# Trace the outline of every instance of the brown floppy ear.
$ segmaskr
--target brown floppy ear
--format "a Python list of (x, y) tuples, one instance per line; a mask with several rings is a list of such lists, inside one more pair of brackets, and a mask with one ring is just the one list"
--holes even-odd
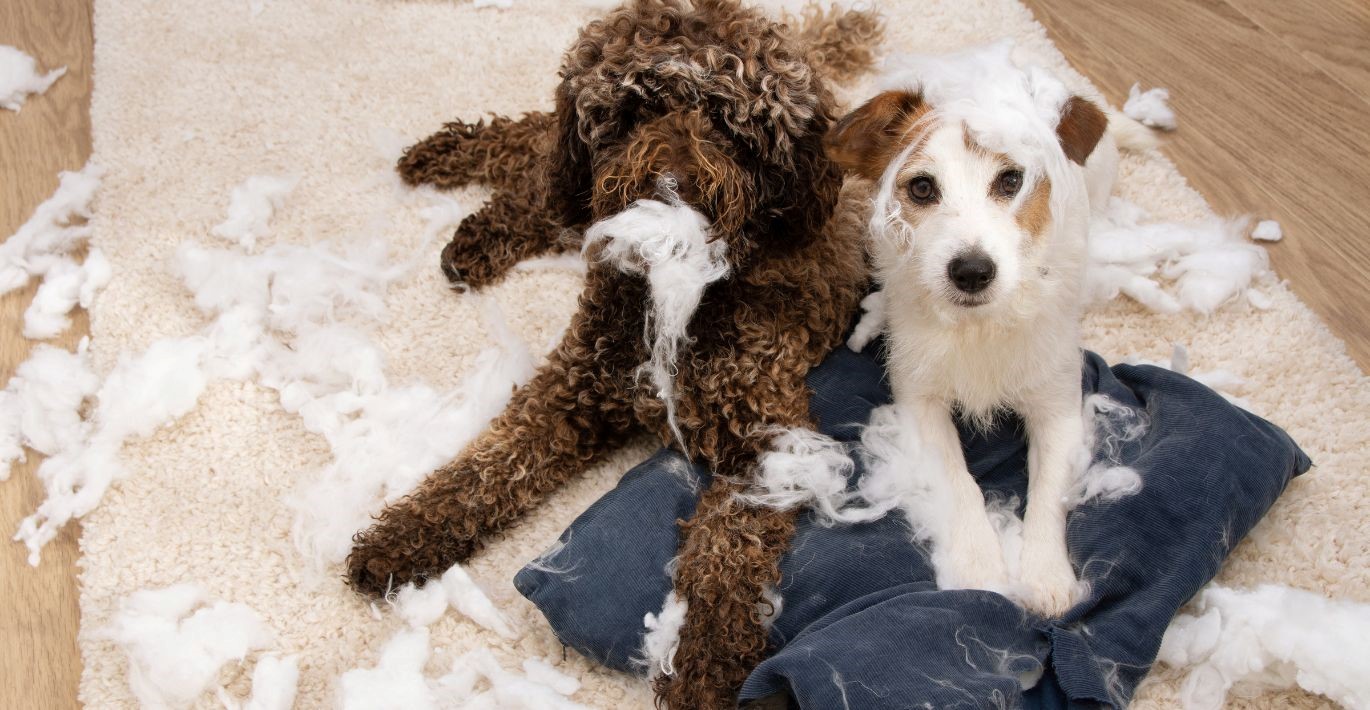
[(1106, 115), (1095, 103), (1073, 95), (1063, 108), (1057, 132), (1060, 143), (1067, 157), (1078, 164), (1083, 165), (1105, 133), (1108, 122)]
[(886, 91), (876, 96), (838, 121), (825, 137), (824, 144), (829, 157), (845, 170), (873, 180), (880, 177), (898, 147), (897, 143), (903, 133), (922, 111), (922, 95), (906, 91)]
[(551, 156), (546, 166), (547, 204), (555, 218), (568, 228), (587, 224), (591, 221), (592, 171), (590, 148), (580, 136), (580, 119), (569, 79), (563, 81), (557, 90), (555, 100), (555, 133)]

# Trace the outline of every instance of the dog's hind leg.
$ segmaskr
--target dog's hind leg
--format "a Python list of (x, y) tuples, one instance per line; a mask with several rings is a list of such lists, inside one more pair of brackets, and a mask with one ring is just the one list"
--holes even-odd
[(441, 255), (441, 268), (450, 283), (456, 287), (480, 289), (499, 280), (520, 261), (551, 252), (571, 251), (579, 248), (582, 237), (581, 231), (565, 228), (553, 218), (546, 206), (542, 188), (533, 182), (525, 185), (497, 191), (483, 207), (463, 220)]
[(452, 463), (432, 474), (409, 495), (385, 508), (373, 526), (357, 535), (347, 562), (347, 579), (355, 590), (376, 598), (405, 583), (433, 578), (474, 553), (488, 535), (508, 526), (566, 480), (589, 467), (597, 458), (640, 430), (620, 387), (604, 371), (592, 365), (595, 344), (602, 341), (602, 325), (588, 328), (573, 325), (564, 342), (529, 384), (519, 390), (505, 412)]
[(457, 121), (446, 124), (443, 129), (407, 149), (397, 163), (397, 170), (404, 181), (411, 186), (428, 185), (444, 189), (452, 189), (472, 183), (482, 183), (498, 189), (525, 183), (540, 172), (552, 146), (553, 116), (547, 112), (528, 112), (518, 119), (498, 116), (472, 123)]

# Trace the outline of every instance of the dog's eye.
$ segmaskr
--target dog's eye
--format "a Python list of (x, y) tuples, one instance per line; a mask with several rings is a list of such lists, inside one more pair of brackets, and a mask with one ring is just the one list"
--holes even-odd
[(917, 203), (924, 204), (935, 202), (938, 197), (938, 193), (936, 183), (933, 178), (926, 176), (917, 176), (911, 180), (908, 186), (908, 191), (911, 198)]
[(1000, 194), (1007, 197), (1014, 197), (1020, 190), (1023, 183), (1023, 174), (1021, 170), (1011, 169), (1000, 173), (996, 179), (995, 186), (996, 191)]

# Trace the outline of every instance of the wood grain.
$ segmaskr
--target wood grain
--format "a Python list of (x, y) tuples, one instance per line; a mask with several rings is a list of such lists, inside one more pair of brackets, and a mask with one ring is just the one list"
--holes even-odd
[[(1270, 248), (1274, 268), (1347, 344), (1351, 355), (1363, 369), (1370, 368), (1370, 192), (1370, 105), (1348, 86), (1365, 78), (1350, 64), (1337, 80), (1304, 55), (1315, 47), (1322, 63), (1350, 53), (1363, 62), (1370, 51), (1370, 34), (1344, 31), (1350, 20), (1339, 20), (1335, 29), (1279, 17), (1344, 17), (1313, 0), (1279, 3), (1256, 0), (1152, 0), (1142, 3), (1083, 0), (1026, 0), (1058, 46), (1113, 101), (1121, 105), (1132, 82), (1169, 88), (1181, 125), (1163, 149), (1219, 212), (1279, 219), (1287, 237)], [(1283, 32), (1288, 42), (1267, 29), (1267, 23)], [(1250, 5), (1262, 22), (1243, 12)], [(1348, 18), (1364, 11), (1346, 11)]]
[[(14, 46), (35, 57), (43, 69), (66, 65), (69, 71), (43, 95), (30, 98), (18, 113), (0, 109), (0, 235), (11, 235), (56, 188), (58, 171), (80, 169), (91, 152), (89, 109), (92, 59), (91, 8), (87, 1), (9, 0), (0, 3), (0, 43)], [(25, 547), (7, 540), (22, 518), (31, 513), (43, 499), (42, 489), (33, 472), (40, 457), (30, 455), (28, 463), (15, 466), (10, 478), (0, 488), (0, 592), (0, 708), (78, 708), (77, 694), (81, 665), (76, 639), (79, 617), (76, 571), (79, 529), (73, 524), (45, 548), (40, 567), (28, 567)], [(27, 289), (0, 297), (0, 382), (7, 381), (17, 365), (25, 359), (32, 344), (21, 337), (22, 315), (37, 286), (33, 284)], [(77, 311), (72, 329), (52, 343), (70, 349), (88, 329), (86, 313)]]

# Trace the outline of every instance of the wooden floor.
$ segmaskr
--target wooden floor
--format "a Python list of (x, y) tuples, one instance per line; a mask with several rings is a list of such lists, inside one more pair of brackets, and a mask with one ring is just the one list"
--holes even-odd
[[(1362, 0), (1065, 0), (1026, 0), (1063, 52), (1118, 105), (1133, 81), (1169, 88), (1182, 125), (1165, 150), (1219, 211), (1273, 217), (1283, 222), (1287, 238), (1271, 248), (1276, 269), (1347, 343), (1362, 368), (1370, 367), (1370, 176), (1370, 5)], [(0, 4), (0, 43), (21, 47), (46, 66), (68, 65), (70, 71), (47, 94), (31, 99), (19, 114), (0, 110), (0, 234), (10, 235), (55, 188), (57, 171), (81, 167), (91, 150), (88, 113), (92, 43), (88, 1), (8, 0)], [(0, 708), (65, 708), (75, 706), (80, 660), (75, 641), (78, 619), (75, 572), (77, 530), (71, 528), (46, 548), (40, 568), (28, 568), (21, 545), (0, 545)], [(25, 357), (30, 344), (20, 337), (22, 313), (33, 291), (0, 298), (0, 383)], [(0, 486), (0, 532), (7, 533), (41, 501), (31, 461)], [(87, 325), (83, 313), (62, 344), (71, 347)]]

